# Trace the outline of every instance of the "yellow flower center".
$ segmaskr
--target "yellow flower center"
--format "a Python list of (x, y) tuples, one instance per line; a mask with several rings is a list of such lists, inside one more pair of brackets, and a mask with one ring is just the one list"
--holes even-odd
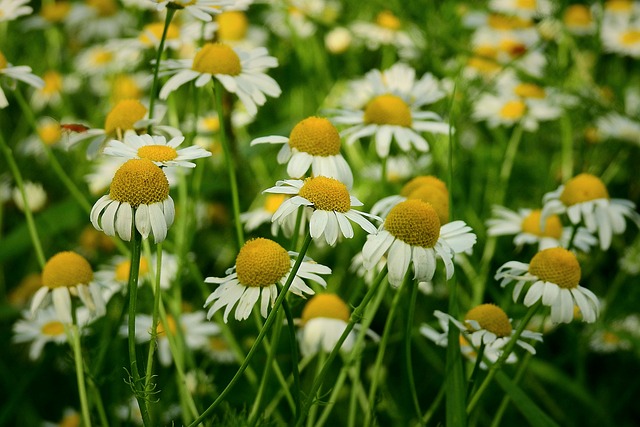
[(74, 412), (67, 415), (65, 415), (59, 424), (59, 427), (80, 427), (81, 425), (81, 418), (79, 413), (75, 412)]
[(218, 25), (218, 35), (221, 40), (230, 41), (234, 41), (243, 40), (246, 36), (249, 24), (246, 14), (240, 11), (228, 11), (217, 15), (216, 17), (216, 21)]
[(209, 348), (210, 348), (215, 351), (225, 351), (229, 350), (229, 346), (225, 340), (223, 338), (219, 337), (210, 337), (209, 340)]
[(117, 13), (118, 9), (117, 1), (113, 0), (86, 0), (86, 3), (97, 10), (99, 16), (104, 17), (111, 16)]
[(135, 209), (141, 204), (150, 205), (156, 203), (162, 202), (168, 198), (169, 194), (169, 183), (163, 171), (150, 160), (146, 159), (130, 159), (121, 166), (116, 172), (111, 183), (110, 192), (111, 199), (128, 203)]
[[(173, 316), (169, 314), (167, 314), (166, 319), (167, 327), (170, 334), (175, 336), (176, 333), (178, 328), (177, 322)], [(156, 333), (158, 337), (162, 337), (165, 333), (165, 328), (162, 322), (158, 322), (156, 329)]]
[(113, 53), (103, 49), (99, 48), (92, 52), (91, 59), (94, 65), (103, 65), (111, 63), (113, 60)]
[(384, 228), (395, 237), (412, 246), (418, 246), (426, 248), (433, 248), (435, 245), (440, 235), (440, 221), (436, 210), (429, 204), (418, 199), (409, 199), (393, 207), (385, 220)]
[(527, 98), (544, 99), (546, 95), (544, 88), (534, 84), (528, 83), (521, 83), (515, 87), (514, 92), (518, 96), (523, 98)]
[(512, 331), (511, 325), (507, 315), (501, 308), (493, 304), (482, 304), (475, 307), (468, 312), (465, 317), (465, 320), (475, 320), (480, 326), (480, 328), (493, 333), (498, 337), (505, 337), (510, 335)]
[(616, 344), (620, 343), (621, 340), (619, 336), (612, 332), (608, 331), (607, 331), (603, 333), (602, 338), (603, 342), (607, 344)]
[[(130, 268), (131, 264), (130, 260), (126, 260), (116, 265), (115, 270), (115, 280), (122, 282), (128, 281), (130, 272)], [(141, 257), (139, 267), (139, 276), (145, 276), (149, 271), (149, 265), (147, 260), (145, 257)]]
[(258, 238), (247, 241), (238, 253), (236, 260), (236, 271), (239, 282), (243, 285), (257, 287), (265, 287), (270, 286), (280, 281), (291, 269), (291, 261), (289, 255), (285, 249), (277, 243), (271, 240), (263, 238)]
[(531, 234), (541, 237), (550, 237), (556, 239), (560, 239), (562, 235), (562, 224), (558, 215), (550, 215), (545, 222), (544, 232), (540, 228), (541, 210), (533, 210), (528, 216), (524, 218), (521, 225), (522, 231)]
[(445, 224), (449, 222), (449, 195), (447, 190), (442, 190), (440, 186), (425, 184), (412, 191), (407, 197), (409, 199), (418, 199), (430, 204), (435, 210), (439, 218), (440, 224)]
[(289, 139), (289, 144), (291, 148), (295, 148), (300, 151), (308, 153), (313, 156), (331, 156), (339, 154), (341, 145), (339, 133), (334, 125), (328, 119), (319, 117), (309, 117), (298, 123), (292, 130)]
[(517, 40), (507, 39), (503, 39), (499, 44), (499, 49), (502, 51), (507, 53), (512, 58), (516, 58), (521, 56), (527, 52), (527, 48), (525, 44)]
[(43, 335), (55, 337), (64, 334), (64, 325), (59, 321), (52, 321), (45, 324), (41, 326), (41, 331)]
[(515, 16), (510, 16), (499, 14), (490, 14), (488, 17), (487, 24), (491, 27), (498, 30), (511, 30), (525, 28), (532, 26), (532, 22)]
[(60, 125), (52, 121), (47, 121), (46, 123), (39, 125), (37, 131), (40, 138), (46, 145), (50, 146), (56, 143), (61, 139), (62, 135), (62, 131)]
[(594, 175), (583, 173), (572, 178), (566, 183), (563, 191), (560, 197), (561, 202), (566, 206), (571, 206), (575, 204), (598, 199), (609, 199), (609, 194), (603, 182)]
[(113, 81), (112, 86), (110, 101), (114, 105), (124, 100), (140, 99), (142, 95), (141, 89), (137, 82), (131, 77), (125, 74), (120, 74), (115, 77)]
[(317, 294), (309, 300), (302, 311), (301, 320), (303, 325), (313, 318), (329, 318), (343, 320), (344, 322), (348, 322), (350, 317), (350, 311), (346, 303), (341, 298), (334, 294), (325, 293), (321, 294)]
[(8, 62), (5, 57), (2, 53), (1, 51), (0, 53), (0, 70), (6, 68), (8, 64)]
[(622, 33), (620, 37), (620, 41), (623, 45), (632, 46), (638, 44), (640, 41), (640, 30), (636, 29), (632, 29)]
[(287, 199), (287, 195), (283, 194), (268, 194), (265, 199), (264, 208), (267, 212), (271, 213), (275, 213), (282, 203)]
[(105, 130), (108, 135), (118, 130), (130, 130), (134, 129), (134, 124), (145, 117), (147, 111), (146, 107), (139, 101), (134, 99), (127, 99), (119, 102), (108, 114), (105, 121)]
[(218, 117), (216, 116), (212, 116), (208, 117), (202, 118), (200, 123), (202, 127), (205, 131), (212, 132), (218, 132), (220, 129), (220, 122)]
[(334, 211), (344, 213), (348, 212), (351, 208), (350, 194), (346, 186), (338, 180), (322, 176), (307, 178), (299, 192), (299, 196), (303, 197), (314, 204), (315, 209), (327, 211)]
[(506, 102), (500, 110), (499, 115), (503, 118), (509, 120), (516, 120), (522, 118), (526, 110), (526, 105), (523, 101), (517, 100)]
[(400, 97), (389, 94), (378, 96), (372, 99), (367, 105), (364, 112), (364, 122), (368, 124), (389, 125), (394, 125), (406, 127), (410, 127), (412, 123), (411, 111), (409, 107)]
[(44, 85), (40, 92), (42, 92), (49, 95), (61, 92), (62, 86), (62, 78), (61, 74), (55, 71), (48, 71), (43, 75)]
[(88, 284), (93, 278), (93, 271), (88, 261), (83, 257), (75, 252), (65, 251), (57, 254), (50, 258), (45, 265), (42, 274), (42, 285), (50, 288), (65, 287), (72, 287), (83, 284)]
[(58, 1), (42, 4), (42, 7), (40, 11), (40, 16), (49, 22), (53, 23), (57, 23), (62, 21), (66, 17), (70, 10), (71, 6), (70, 2), (66, 1)]
[(236, 76), (240, 74), (242, 70), (240, 59), (234, 50), (228, 45), (217, 43), (206, 43), (196, 55), (193, 61), (192, 69), (200, 73), (215, 74), (222, 74)]
[(401, 27), (401, 22), (391, 11), (386, 10), (379, 13), (376, 18), (376, 22), (380, 27), (392, 30), (399, 30)]
[(578, 28), (587, 26), (592, 23), (592, 15), (590, 9), (585, 5), (578, 4), (574, 4), (567, 7), (564, 13), (563, 18), (563, 22), (569, 27), (576, 27)]
[(532, 259), (529, 266), (529, 272), (542, 280), (553, 283), (562, 288), (571, 289), (578, 286), (581, 276), (581, 268), (574, 254), (563, 248), (558, 247), (543, 250), (537, 253)]
[(633, 6), (632, 1), (628, 0), (612, 0), (605, 2), (605, 11), (622, 12), (630, 12)]
[(146, 158), (152, 161), (157, 162), (162, 162), (174, 160), (178, 155), (176, 150), (172, 147), (165, 145), (147, 145), (139, 148), (137, 153), (140, 158)]
[(533, 10), (535, 10), (537, 5), (537, 1), (535, 0), (517, 0), (516, 3), (516, 7), (520, 9)]
[(443, 191), (448, 193), (446, 185), (443, 181), (433, 176), (429, 175), (424, 175), (415, 177), (406, 183), (401, 190), (400, 193), (401, 196), (406, 197), (414, 191), (420, 187), (424, 185), (436, 187)]
[(484, 56), (475, 56), (468, 59), (467, 66), (475, 69), (481, 73), (486, 74), (491, 74), (501, 69), (501, 65), (493, 59), (490, 59)]
[[(155, 22), (150, 24), (145, 25), (141, 33), (138, 38), (144, 45), (148, 46), (152, 46), (156, 43), (160, 41), (164, 30), (164, 22)], [(179, 39), (180, 34), (179, 29), (175, 24), (171, 23), (167, 30), (166, 36), (166, 40), (175, 40)]]

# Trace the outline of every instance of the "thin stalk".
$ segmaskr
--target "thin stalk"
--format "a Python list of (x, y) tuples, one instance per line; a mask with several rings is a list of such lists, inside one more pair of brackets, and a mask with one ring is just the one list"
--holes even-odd
[[(271, 401), (264, 411), (265, 418), (268, 418), (273, 412), (288, 390), (286, 387), (283, 387), (278, 390), (276, 394), (272, 397)], [(307, 356), (302, 359), (299, 364), (298, 369), (300, 372), (303, 371), (313, 358), (313, 356)], [(293, 375), (290, 375), (286, 380), (285, 384), (288, 387), (293, 384)]]
[[(317, 354), (316, 367), (315, 377), (317, 378), (321, 373), (323, 367), (327, 356), (327, 353), (321, 347)], [(311, 406), (309, 410), (306, 425), (308, 427), (312, 427), (314, 424), (318, 409), (320, 405), (320, 401), (316, 404)], [(311, 396), (309, 397), (314, 399), (316, 398)]]
[(481, 368), (481, 365), (483, 360), (485, 349), (485, 344), (483, 341), (477, 351), (477, 355), (475, 363), (467, 384), (467, 398), (471, 396), (471, 394), (475, 391), (477, 384), (476, 380)]
[(92, 400), (97, 411), (100, 422), (103, 427), (109, 427), (109, 423), (104, 406), (102, 400), (99, 389), (95, 382), (94, 382), (89, 375), (88, 382), (90, 390), (93, 395), (93, 399)]
[[(505, 394), (497, 411), (496, 412), (493, 420), (490, 427), (499, 427), (502, 417), (507, 408), (509, 403), (511, 399), (509, 394)], [(533, 355), (533, 354), (527, 352), (519, 366), (517, 371), (513, 379), (514, 384), (518, 384), (524, 374)]]
[[(156, 250), (156, 262), (155, 277), (153, 287), (154, 299), (152, 317), (152, 328), (155, 328), (158, 323), (160, 299), (160, 283), (162, 263), (162, 243), (158, 243)], [(145, 392), (148, 393), (152, 392), (151, 381), (153, 374), (153, 358), (157, 342), (155, 333), (150, 340), (145, 379)]]
[(226, 161), (229, 178), (231, 192), (235, 226), (238, 249), (244, 245), (244, 235), (241, 221), (240, 220), (240, 208), (238, 187), (235, 166), (235, 162), (231, 150), (225, 123), (224, 108), (222, 99), (223, 95), (223, 86), (218, 80), (214, 79), (214, 97), (220, 125), (220, 139)]
[(149, 106), (149, 118), (152, 119), (154, 115), (155, 103), (157, 95), (158, 77), (161, 60), (162, 55), (164, 48), (167, 32), (174, 14), (175, 14), (175, 9), (167, 8), (167, 14), (165, 20), (163, 31), (160, 41), (158, 49), (154, 66), (154, 70), (151, 91)]
[[(358, 393), (362, 388), (359, 375), (361, 364), (361, 359), (357, 359), (352, 366), (348, 369), (348, 373), (352, 383), (350, 396), (348, 416), (348, 427), (356, 427), (356, 423), (357, 409), (356, 405), (357, 403)], [(369, 406), (368, 404), (365, 413), (369, 412)], [(365, 399), (366, 401), (366, 394)]]
[(560, 119), (561, 143), (561, 168), (562, 182), (565, 182), (573, 176), (573, 141), (571, 120), (567, 114), (563, 114)]
[[(459, 332), (456, 326), (449, 320), (448, 330), (446, 358), (445, 368), (446, 372), (445, 386), (447, 399), (445, 403), (447, 424), (451, 426), (463, 426), (467, 425), (467, 417), (463, 410), (465, 402), (463, 370), (459, 339)], [(458, 284), (454, 279), (450, 284), (450, 290), (448, 306), (448, 311), (451, 316), (457, 317), (458, 311), (458, 302), (457, 298)]]
[(411, 347), (413, 324), (418, 287), (418, 284), (409, 279), (410, 275), (407, 275), (406, 285), (411, 286), (411, 290), (407, 316), (407, 322), (404, 339), (405, 343), (405, 361), (406, 373), (413, 405), (416, 412), (417, 419), (419, 420), (422, 415), (415, 385), (411, 352)]
[(81, 407), (82, 416), (85, 427), (91, 427), (92, 424), (90, 416), (88, 399), (86, 389), (83, 360), (80, 337), (80, 331), (77, 325), (68, 325), (69, 330), (68, 333), (72, 341), (71, 343), (74, 355), (76, 373), (77, 379), (78, 391)]
[(301, 408), (300, 395), (300, 374), (298, 366), (299, 362), (298, 345), (293, 317), (292, 313), (286, 298), (283, 301), (283, 307), (287, 321), (287, 328), (289, 333), (290, 351), (292, 360), (293, 390), (293, 397), (295, 401), (295, 410), (294, 419), (297, 419), (299, 413)]

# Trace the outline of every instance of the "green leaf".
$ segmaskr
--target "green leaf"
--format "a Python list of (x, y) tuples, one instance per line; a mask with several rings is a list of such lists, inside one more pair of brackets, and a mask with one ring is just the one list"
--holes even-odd
[(554, 426), (559, 427), (559, 425), (554, 421), (532, 401), (522, 389), (515, 383), (502, 371), (498, 371), (496, 374), (495, 379), (502, 388), (510, 397), (514, 404), (522, 414), (533, 427), (550, 427)]

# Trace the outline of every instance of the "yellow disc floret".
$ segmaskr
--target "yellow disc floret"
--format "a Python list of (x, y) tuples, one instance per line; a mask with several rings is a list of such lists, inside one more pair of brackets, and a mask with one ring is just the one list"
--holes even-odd
[[(153, 45), (161, 40), (164, 29), (165, 26), (163, 22), (154, 22), (144, 26), (143, 30), (138, 39), (144, 44), (148, 46), (152, 46)], [(167, 29), (166, 36), (166, 40), (175, 40), (179, 39), (180, 34), (179, 29), (176, 25), (170, 24)]]
[(412, 191), (407, 197), (409, 199), (418, 199), (430, 204), (436, 210), (441, 225), (449, 222), (449, 195), (447, 190), (442, 190), (440, 186), (425, 184)]
[(308, 153), (314, 156), (331, 156), (339, 154), (341, 145), (339, 132), (336, 128), (328, 119), (319, 117), (310, 117), (301, 121), (293, 128), (289, 137), (289, 144), (291, 148), (295, 148), (300, 151)]
[(215, 19), (218, 26), (218, 37), (224, 41), (236, 41), (243, 40), (246, 36), (249, 24), (246, 14), (240, 11), (227, 11), (217, 15)]
[(529, 268), (529, 272), (544, 281), (554, 283), (562, 288), (571, 289), (578, 286), (581, 276), (581, 268), (574, 254), (568, 250), (558, 247), (546, 249), (537, 253), (530, 262)]
[[(168, 314), (166, 317), (167, 328), (169, 331), (171, 335), (175, 335), (177, 331), (177, 323), (174, 317), (173, 316)], [(161, 336), (165, 335), (165, 328), (162, 322), (158, 322), (156, 329), (157, 336)]]
[[(116, 265), (115, 270), (115, 279), (119, 281), (124, 282), (128, 280), (129, 278), (131, 262), (128, 260), (126, 260)], [(149, 271), (149, 266), (146, 258), (141, 256), (139, 267), (139, 276), (145, 276)]]
[(546, 219), (545, 224), (544, 231), (542, 231), (540, 226), (541, 222), (541, 210), (533, 210), (528, 216), (523, 219), (521, 226), (523, 232), (535, 235), (541, 237), (550, 237), (556, 239), (560, 239), (562, 235), (562, 230), (563, 230), (561, 221), (558, 215), (551, 215)]
[(334, 294), (325, 293), (323, 294), (317, 294), (308, 301), (302, 312), (301, 319), (303, 324), (314, 318), (329, 318), (343, 320), (344, 322), (348, 322), (350, 317), (350, 310), (344, 301), (338, 296)]
[(137, 153), (140, 158), (145, 158), (155, 162), (164, 162), (173, 160), (178, 156), (177, 152), (173, 147), (166, 145), (148, 145), (140, 147), (137, 151)]
[(6, 68), (8, 64), (8, 61), (7, 61), (5, 56), (0, 51), (0, 70)]
[(275, 213), (282, 203), (287, 199), (287, 195), (283, 194), (268, 194), (265, 199), (264, 208), (266, 211), (272, 214)]
[(315, 209), (329, 211), (334, 211), (344, 213), (348, 212), (351, 208), (351, 201), (349, 192), (346, 186), (341, 182), (335, 179), (322, 176), (307, 178), (299, 192), (299, 196), (303, 197), (314, 204)]
[(445, 183), (439, 179), (435, 177), (430, 175), (420, 176), (415, 177), (406, 183), (401, 190), (400, 193), (401, 196), (406, 197), (418, 188), (423, 185), (429, 185), (434, 186), (439, 188), (448, 194), (448, 191)]
[(107, 116), (105, 122), (105, 132), (109, 134), (113, 133), (117, 130), (123, 131), (128, 130), (133, 130), (136, 122), (144, 118), (147, 112), (146, 107), (139, 101), (135, 99), (127, 99), (119, 102), (114, 107)]
[(116, 14), (118, 10), (118, 3), (114, 0), (86, 0), (87, 4), (97, 10), (99, 16), (104, 17), (111, 16)]
[(581, 28), (589, 26), (593, 22), (593, 18), (590, 9), (585, 5), (577, 4), (567, 6), (563, 15), (563, 21), (568, 27), (573, 28)]
[(493, 333), (498, 337), (505, 337), (511, 335), (512, 329), (508, 317), (504, 311), (499, 307), (493, 304), (482, 304), (470, 310), (465, 317), (465, 321), (472, 320), (476, 321), (480, 326), (480, 328)]
[(218, 43), (206, 43), (196, 55), (193, 61), (192, 69), (197, 72), (215, 75), (220, 74), (236, 76), (240, 74), (242, 70), (240, 59), (234, 50), (229, 45)]
[(62, 75), (56, 71), (50, 70), (45, 72), (43, 76), (44, 85), (41, 90), (42, 93), (49, 95), (58, 93), (62, 90), (63, 84)]
[(62, 134), (62, 130), (59, 124), (54, 121), (48, 121), (38, 125), (37, 132), (40, 138), (46, 145), (50, 146), (60, 141)]
[(396, 205), (389, 213), (385, 220), (384, 228), (395, 237), (412, 246), (418, 246), (426, 248), (433, 248), (438, 240), (440, 233), (440, 222), (437, 212), (430, 204), (418, 199), (409, 199)]
[(289, 255), (285, 249), (277, 243), (271, 240), (263, 238), (258, 238), (247, 241), (241, 249), (236, 258), (236, 271), (239, 282), (243, 285), (257, 287), (268, 287), (280, 281), (291, 269), (291, 261)]
[(591, 174), (583, 173), (572, 178), (566, 183), (560, 199), (565, 206), (571, 206), (580, 203), (598, 199), (609, 199), (609, 194), (603, 182), (597, 177)]
[(156, 203), (162, 202), (169, 197), (169, 184), (166, 176), (162, 170), (151, 161), (147, 159), (130, 159), (121, 166), (115, 174), (110, 187), (110, 195), (111, 199), (128, 203), (135, 209), (141, 204), (150, 205)]
[(41, 332), (43, 335), (55, 337), (64, 334), (64, 326), (62, 322), (58, 321), (51, 321), (44, 324), (41, 328)]
[(391, 30), (399, 30), (401, 27), (401, 22), (391, 11), (386, 10), (379, 13), (376, 18), (376, 22), (380, 27)]
[(53, 23), (57, 23), (62, 21), (68, 14), (71, 9), (71, 4), (67, 1), (57, 1), (55, 2), (51, 2), (43, 3), (39, 13), (42, 18), (49, 22)]
[(93, 271), (88, 261), (80, 255), (71, 251), (65, 251), (57, 254), (50, 258), (45, 265), (42, 274), (42, 285), (50, 288), (63, 287), (73, 287), (79, 285), (85, 285), (91, 282), (93, 278)]
[(526, 105), (523, 101), (517, 100), (513, 100), (505, 103), (499, 112), (500, 117), (507, 120), (517, 120), (521, 118), (524, 114), (526, 110)]
[(519, 83), (514, 89), (514, 93), (518, 96), (524, 98), (544, 99), (546, 95), (545, 89), (535, 84), (529, 83)]
[(142, 95), (142, 91), (140, 86), (131, 76), (124, 74), (119, 74), (113, 79), (110, 100), (112, 104), (116, 104), (123, 100), (130, 99), (140, 99)]
[(640, 41), (640, 31), (638, 30), (628, 30), (624, 32), (623, 32), (620, 37), (620, 41), (623, 45), (630, 46), (637, 45)]
[(393, 125), (406, 127), (410, 127), (412, 123), (411, 111), (408, 105), (399, 97), (395, 95), (387, 94), (375, 97), (367, 103), (364, 113), (364, 120), (365, 124)]

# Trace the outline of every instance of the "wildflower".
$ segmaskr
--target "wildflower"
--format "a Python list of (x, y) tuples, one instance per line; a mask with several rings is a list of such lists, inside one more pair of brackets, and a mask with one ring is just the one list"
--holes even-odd
[(587, 6), (582, 4), (573, 4), (566, 7), (562, 18), (564, 25), (568, 32), (574, 35), (581, 36), (594, 34), (597, 28), (591, 9)]
[[(153, 22), (144, 26), (137, 39), (140, 44), (146, 48), (151, 48), (158, 49), (161, 41), (165, 26), (164, 22)], [(165, 40), (165, 47), (171, 49), (179, 49), (184, 41), (181, 40), (180, 27), (174, 23), (170, 23), (166, 31)]]
[(81, 426), (82, 420), (80, 412), (72, 408), (65, 408), (62, 417), (59, 422), (51, 422), (45, 421), (42, 423), (42, 427), (70, 427)]
[(14, 20), (21, 16), (32, 14), (33, 10), (30, 6), (27, 6), (30, 0), (0, 0), (0, 23)]
[(366, 267), (371, 270), (386, 253), (389, 275), (389, 283), (395, 287), (399, 287), (412, 263), (414, 271), (414, 279), (422, 282), (431, 280), (435, 274), (436, 266), (436, 256), (442, 259), (445, 265), (447, 279), (451, 278), (454, 272), (453, 257), (457, 253), (469, 250), (476, 243), (476, 237), (468, 226), (462, 221), (454, 221), (441, 226), (436, 210), (429, 204), (418, 199), (409, 199), (396, 205), (391, 210), (375, 235), (368, 236), (367, 240), (362, 250)]
[(553, 10), (553, 3), (547, 0), (521, 1), (517, 0), (489, 0), (489, 7), (490, 10), (508, 15), (513, 15), (525, 19), (537, 18), (550, 15)]
[[(257, 302), (261, 296), (260, 311), (261, 315), (266, 318), (269, 305), (273, 306), (278, 295), (278, 289), (277, 284), (284, 286), (289, 279), (290, 273), (295, 261), (291, 257), (295, 253), (289, 253), (277, 243), (268, 239), (258, 238), (246, 242), (237, 255), (235, 266), (227, 270), (227, 276), (222, 278), (210, 277), (205, 279), (205, 283), (216, 283), (222, 285), (210, 294), (205, 303), (205, 307), (210, 306), (207, 316), (209, 320), (221, 307), (226, 307), (224, 313), (225, 324), (229, 314), (237, 303), (235, 314), (235, 320), (246, 320)], [(309, 279), (326, 287), (326, 282), (318, 274), (330, 274), (332, 269), (316, 263), (307, 258), (301, 264), (292, 281), (289, 291), (299, 296), (306, 294), (313, 295), (315, 291), (306, 285), (303, 279)]]
[(501, 281), (500, 285), (503, 287), (516, 280), (513, 292), (513, 301), (517, 301), (525, 283), (529, 282), (533, 283), (524, 297), (525, 306), (530, 307), (540, 300), (542, 304), (551, 308), (551, 320), (556, 323), (570, 323), (576, 314), (574, 310), (574, 305), (578, 306), (584, 322), (591, 323), (595, 322), (599, 312), (599, 301), (593, 292), (579, 285), (581, 277), (581, 268), (574, 254), (566, 249), (557, 247), (540, 251), (534, 256), (529, 264), (513, 261), (509, 261), (499, 268), (494, 278)]
[(574, 237), (572, 227), (564, 227), (558, 215), (551, 215), (546, 218), (544, 226), (541, 226), (541, 210), (520, 209), (516, 212), (500, 206), (493, 206), (492, 211), (492, 218), (487, 221), (487, 235), (492, 236), (515, 235), (513, 242), (518, 248), (526, 244), (538, 244), (538, 250), (561, 246), (566, 248), (572, 239), (571, 245), (584, 252), (589, 252), (591, 247), (597, 244), (597, 240), (585, 227), (579, 227)]
[[(21, 81), (36, 88), (42, 88), (44, 85), (44, 81), (39, 77), (33, 74), (30, 66), (14, 66), (8, 62), (4, 55), (0, 51), (0, 83), (5, 75), (8, 79)], [(9, 105), (8, 101), (0, 84), (0, 109), (4, 108)]]
[(561, 185), (558, 189), (543, 196), (544, 206), (542, 210), (541, 221), (545, 221), (549, 215), (566, 213), (571, 223), (575, 225), (583, 222), (588, 231), (595, 234), (597, 232), (601, 249), (605, 250), (609, 248), (613, 235), (622, 234), (626, 228), (625, 216), (640, 224), (640, 218), (635, 209), (635, 203), (625, 199), (611, 199), (603, 182), (597, 177), (590, 174), (584, 173), (571, 178), (565, 185)]
[(153, 0), (157, 5), (156, 7), (157, 11), (163, 11), (166, 7), (181, 10), (183, 9), (193, 17), (202, 21), (209, 22), (212, 20), (212, 15), (222, 12), (222, 7), (232, 4), (226, 0)]
[(253, 231), (263, 224), (267, 223), (271, 223), (271, 233), (274, 237), (278, 234), (278, 230), (281, 229), (286, 237), (291, 237), (295, 231), (302, 232), (304, 225), (308, 219), (308, 212), (301, 224), (301, 230), (295, 230), (295, 226), (298, 218), (294, 215), (288, 216), (282, 223), (270, 221), (274, 214), (284, 201), (288, 199), (288, 196), (284, 194), (267, 194), (264, 198), (264, 204), (240, 215), (240, 219), (245, 225), (245, 231)]
[(640, 122), (617, 112), (610, 112), (597, 119), (596, 124), (597, 132), (599, 137), (604, 138), (618, 139), (636, 144), (638, 144), (640, 140)]
[(640, 8), (636, 2), (607, 2), (605, 5), (600, 34), (603, 47), (605, 51), (635, 58), (640, 57), (640, 26), (637, 21), (640, 16)]
[(334, 0), (289, 0), (285, 2), (278, 0), (270, 0), (271, 6), (265, 17), (265, 23), (274, 34), (284, 39), (290, 39), (295, 36), (295, 38), (305, 39), (311, 36), (317, 31), (317, 23), (333, 24), (341, 9), (341, 3)]
[(73, 3), (71, 9), (66, 16), (65, 23), (71, 33), (81, 41), (86, 42), (93, 40), (103, 40), (116, 39), (122, 35), (126, 29), (135, 27), (135, 22), (134, 17), (128, 11), (121, 9), (119, 3), (115, 0), (86, 0), (82, 3)]
[(634, 313), (621, 319), (614, 320), (606, 325), (595, 324), (596, 328), (591, 334), (589, 338), (589, 346), (592, 351), (599, 353), (610, 353), (622, 350), (629, 350), (633, 348), (633, 340), (640, 338), (640, 317)]
[(198, 146), (192, 146), (178, 150), (177, 147), (185, 140), (184, 136), (175, 137), (167, 142), (165, 136), (142, 134), (144, 135), (127, 134), (123, 142), (116, 140), (110, 140), (103, 152), (108, 155), (117, 156), (133, 159), (140, 159), (145, 158), (150, 160), (158, 166), (168, 167), (177, 166), (190, 168), (194, 168), (197, 164), (188, 161), (211, 156), (210, 152)]
[(276, 81), (263, 72), (267, 69), (277, 67), (277, 59), (268, 55), (266, 48), (259, 48), (247, 50), (218, 43), (207, 43), (198, 51), (193, 60), (186, 59), (182, 60), (164, 61), (162, 65), (167, 74), (173, 74), (160, 90), (160, 99), (166, 99), (170, 93), (187, 82), (194, 80), (197, 87), (202, 87), (208, 83), (214, 78), (218, 80), (226, 90), (237, 95), (252, 117), (257, 113), (257, 106), (262, 106), (266, 101), (265, 95), (277, 97), (281, 94), (281, 90)]
[(347, 28), (343, 27), (336, 27), (330, 31), (326, 34), (324, 40), (327, 51), (333, 54), (337, 55), (346, 52), (352, 43), (352, 34)]
[(289, 199), (284, 201), (273, 215), (272, 221), (282, 224), (287, 221), (287, 217), (291, 215), (295, 216), (298, 209), (302, 205), (307, 211), (312, 210), (309, 222), (309, 228), (311, 236), (315, 241), (324, 238), (331, 247), (335, 244), (340, 234), (346, 238), (353, 238), (354, 232), (349, 220), (357, 224), (369, 233), (375, 233), (376, 228), (367, 218), (380, 219), (372, 215), (352, 209), (352, 207), (364, 205), (358, 199), (350, 195), (349, 191), (343, 183), (334, 179), (322, 176), (318, 176), (301, 180), (291, 180), (277, 181), (276, 186), (263, 191), (269, 193), (294, 195)]
[(105, 304), (101, 296), (99, 285), (93, 279), (93, 271), (88, 261), (80, 255), (71, 251), (60, 252), (49, 259), (45, 265), (42, 274), (42, 287), (34, 294), (31, 304), (30, 314), (34, 315), (38, 309), (49, 305), (51, 299), (58, 318), (62, 323), (73, 323), (72, 305), (71, 296), (78, 296), (84, 305), (91, 313), (97, 316), (101, 316), (106, 312)]
[[(43, 209), (47, 200), (47, 194), (42, 185), (38, 183), (34, 183), (26, 180), (23, 184), (27, 204), (32, 212), (37, 212)], [(21, 211), (25, 211), (25, 201), (18, 187), (15, 187), (12, 192), (12, 198), (15, 204)]]
[(424, 39), (420, 32), (408, 22), (403, 22), (389, 10), (383, 10), (376, 15), (374, 22), (362, 21), (356, 21), (350, 27), (350, 29), (356, 39), (363, 41), (367, 49), (372, 50), (377, 50), (384, 46), (392, 46), (397, 50), (399, 58), (406, 59), (412, 59), (418, 56), (425, 43)]
[(304, 176), (311, 166), (312, 176), (324, 176), (336, 179), (344, 183), (349, 189), (353, 185), (353, 174), (347, 162), (340, 153), (341, 144), (339, 132), (328, 119), (320, 117), (309, 117), (299, 122), (292, 130), (288, 138), (283, 136), (270, 136), (254, 139), (250, 145), (263, 143), (284, 144), (276, 157), (281, 165), (287, 161), (287, 172), (291, 178), (300, 178)]
[(145, 240), (151, 233), (156, 243), (162, 242), (166, 237), (168, 228), (172, 225), (175, 213), (174, 203), (169, 193), (169, 183), (163, 171), (151, 161), (147, 159), (131, 159), (124, 163), (115, 174), (112, 181), (109, 194), (102, 196), (94, 205), (90, 214), (91, 221), (94, 227), (108, 235), (113, 236), (117, 233), (125, 241), (131, 240), (132, 224), (135, 218), (135, 227)]
[(392, 140), (396, 141), (401, 150), (407, 152), (413, 147), (420, 152), (428, 152), (429, 146), (420, 133), (427, 132), (439, 134), (449, 134), (450, 126), (442, 121), (441, 117), (434, 112), (422, 110), (423, 106), (435, 103), (446, 95), (440, 90), (438, 81), (430, 74), (423, 75), (418, 81), (415, 77), (415, 70), (405, 64), (396, 64), (385, 71), (373, 70), (367, 73), (363, 80), (352, 82), (351, 91), (347, 95), (352, 100), (343, 102), (344, 108), (331, 111), (333, 123), (348, 126), (340, 133), (349, 144), (364, 137), (370, 136), (375, 139), (376, 152), (380, 158), (388, 158)]

